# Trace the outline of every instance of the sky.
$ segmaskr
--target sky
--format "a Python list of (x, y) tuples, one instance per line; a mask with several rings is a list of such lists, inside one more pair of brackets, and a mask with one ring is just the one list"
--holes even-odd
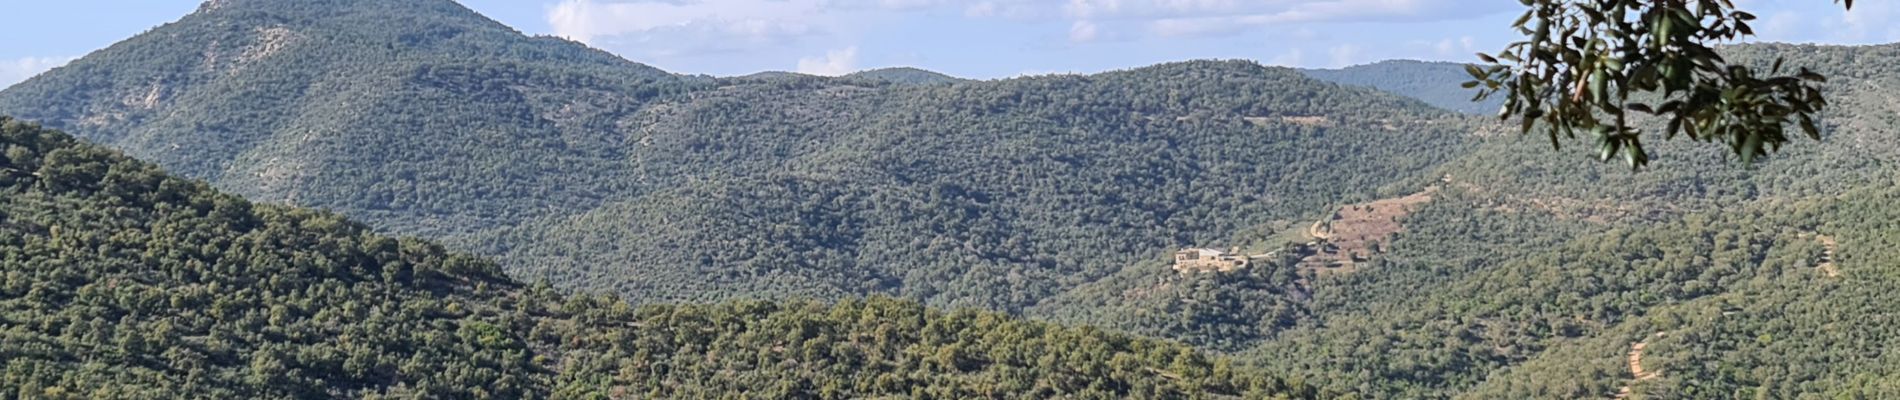
[[(1473, 52), (1491, 52), (1518, 38), (1506, 27), (1522, 8), (1513, 0), (458, 0), (466, 6), (527, 33), (565, 37), (673, 72), (725, 76), (767, 71), (790, 71), (828, 75), (892, 66), (918, 67), (970, 78), (994, 78), (1057, 73), (1088, 73), (1194, 59), (1246, 59), (1283, 66), (1333, 68), (1393, 59), (1471, 61)], [(194, 11), (201, 0), (6, 0), (11, 18), (0, 26), (0, 47), (0, 87), (14, 83)], [(1756, 27), (1762, 41), (1869, 45), (1900, 41), (1900, 26), (1885, 23), (1900, 16), (1900, 7), (1889, 1), (1861, 1), (1851, 13), (1828, 0), (1737, 0), (1739, 6), (1762, 17)]]

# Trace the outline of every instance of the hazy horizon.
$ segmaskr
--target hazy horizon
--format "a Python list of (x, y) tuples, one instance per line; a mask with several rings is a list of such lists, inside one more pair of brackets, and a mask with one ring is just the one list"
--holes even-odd
[[(1463, 2), (1444, 0), (1302, 0), (1250, 3), (1230, 1), (1195, 2), (1078, 0), (1062, 1), (959, 0), (702, 0), (689, 2), (646, 0), (460, 0), (461, 4), (528, 34), (565, 37), (674, 73), (735, 76), (774, 71), (834, 75), (890, 67), (913, 67), (965, 78), (987, 79), (1055, 73), (1092, 73), (1194, 59), (1241, 59), (1297, 68), (1336, 68), (1388, 60), (1470, 61), (1472, 52), (1492, 51), (1515, 39), (1507, 26), (1519, 8), (1508, 2)], [(10, 85), (198, 9), (201, 0), (163, 0), (125, 4), (103, 0), (17, 4), (18, 14), (42, 17), (0, 27), (0, 34), (37, 39), (0, 48), (0, 87)], [(1900, 41), (1900, 29), (1882, 24), (1900, 13), (1891, 4), (1869, 2), (1848, 13), (1821, 0), (1763, 0), (1743, 3), (1762, 17), (1759, 41), (1830, 44), (1864, 44)]]

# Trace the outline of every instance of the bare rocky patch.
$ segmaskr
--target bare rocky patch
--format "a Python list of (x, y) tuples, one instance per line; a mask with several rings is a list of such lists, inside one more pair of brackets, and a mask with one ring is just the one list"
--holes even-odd
[(1829, 235), (1825, 235), (1816, 233), (1802, 233), (1797, 236), (1803, 239), (1807, 239), (1812, 238), (1821, 244), (1823, 249), (1817, 260), (1815, 268), (1825, 276), (1831, 278), (1836, 278), (1842, 275), (1836, 263), (1839, 246), (1837, 239)]
[(252, 63), (275, 55), (291, 45), (296, 38), (295, 34), (286, 27), (276, 26), (272, 27), (257, 27), (254, 32), (256, 39), (251, 45), (245, 47), (236, 61), (240, 66)]
[(1439, 188), (1434, 186), (1417, 193), (1401, 197), (1384, 199), (1342, 207), (1326, 218), (1311, 224), (1306, 234), (1315, 240), (1297, 248), (1304, 255), (1299, 268), (1329, 273), (1344, 273), (1357, 271), (1358, 265), (1385, 251), (1395, 236), (1405, 230), (1400, 220), (1434, 198)]

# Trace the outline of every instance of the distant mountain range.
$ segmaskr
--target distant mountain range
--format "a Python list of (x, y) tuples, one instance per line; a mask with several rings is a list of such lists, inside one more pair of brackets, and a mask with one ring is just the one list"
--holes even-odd
[[(341, 237), (417, 236), (496, 261), (509, 280), (470, 258), (418, 289), (365, 288), (349, 297), (390, 294), (414, 303), (439, 293), (467, 301), (461, 314), (508, 326), (531, 351), (470, 352), (530, 358), (563, 349), (514, 315), (501, 311), (519, 279), (578, 293), (613, 293), (637, 304), (717, 302), (736, 305), (662, 309), (698, 318), (848, 319), (837, 313), (924, 312), (922, 307), (971, 308), (1168, 339), (1232, 356), (1288, 393), (1350, 393), (1365, 398), (1581, 398), (1892, 397), (1900, 359), (1877, 350), (1900, 345), (1884, 304), (1895, 304), (1895, 212), (1897, 46), (1746, 45), (1724, 49), (1731, 60), (1764, 65), (1779, 57), (1829, 73), (1831, 106), (1823, 142), (1793, 145), (1760, 166), (1743, 167), (1704, 143), (1657, 141), (1655, 168), (1638, 173), (1570, 149), (1588, 140), (1525, 135), (1491, 116), (1496, 103), (1469, 104), (1461, 65), (1394, 61), (1340, 70), (1293, 70), (1240, 61), (1190, 61), (1088, 75), (969, 81), (916, 69), (876, 70), (837, 78), (778, 73), (726, 78), (672, 74), (561, 39), (526, 36), (446, 0), (220, 0), (182, 18), (0, 92), (0, 113), (43, 124), (260, 202), (326, 209), (368, 225)], [(255, 277), (344, 273), (334, 265), (442, 264), (456, 252), (419, 251), (411, 258), (321, 256), (340, 239), (271, 242), (284, 251), (314, 251), (277, 272), (250, 273), (236, 266), (277, 264), (199, 259), (198, 252), (239, 243), (189, 236), (217, 226), (169, 226), (62, 237), (115, 260), (177, 260), (175, 271)], [(1044, 377), (1122, 395), (1180, 396), (1187, 374), (1118, 375), (1091, 362), (1127, 349), (1136, 371), (1183, 348), (1127, 338), (1114, 352), (1048, 353), (1048, 359), (958, 358), (954, 346), (918, 347), (969, 371), (971, 380), (912, 384), (949, 390), (1024, 371), (1095, 371)], [(1244, 271), (1182, 275), (1169, 267), (1171, 253), (1187, 246), (1237, 250), (1257, 261)], [(317, 352), (297, 364), (246, 343), (236, 354), (203, 344), (224, 383), (243, 380), (244, 364), (329, 365)], [(23, 183), (15, 191), (58, 193), (3, 215), (53, 215), (56, 205), (111, 211), (118, 200)], [(83, 168), (100, 188), (165, 192), (133, 162)], [(849, 346), (868, 325), (838, 331), (817, 345), (845, 360), (860, 350), (909, 369), (924, 353)], [(170, 200), (124, 205), (156, 217), (213, 214), (218, 202)], [(97, 239), (162, 233), (192, 244), (115, 253)], [(784, 299), (854, 300), (868, 295), (902, 298), (881, 311), (833, 311)], [(34, 314), (58, 298), (38, 298), (8, 311), (30, 316), (39, 338), (84, 321)], [(896, 379), (822, 362), (817, 369), (761, 369), (793, 382), (817, 382), (821, 370), (864, 379)], [(101, 272), (85, 279), (135, 281), (168, 291), (192, 278)], [(1100, 332), (1079, 327), (1075, 337), (1005, 342), (1088, 347)], [(732, 392), (649, 383), (638, 390), (680, 397)], [(508, 377), (590, 385), (506, 368), (470, 375), (472, 380)], [(64, 272), (34, 272), (6, 293), (30, 293), (36, 282), (66, 282)], [(79, 221), (22, 225), (0, 222), (20, 239)], [(326, 217), (268, 226), (321, 231), (342, 223)], [(410, 376), (379, 362), (349, 378)], [(273, 326), (266, 313), (240, 319), (234, 333)], [(1214, 397), (1237, 395), (1233, 382), (1210, 377)], [(1178, 358), (1187, 369), (1215, 363), (1190, 350)], [(485, 327), (444, 331), (480, 344)], [(387, 269), (366, 269), (341, 283), (373, 281)], [(59, 216), (113, 222), (109, 211)], [(650, 366), (580, 362), (600, 371)], [(296, 375), (304, 388), (340, 378)], [(341, 302), (283, 311), (308, 316)], [(441, 321), (394, 326), (426, 333)], [(1006, 329), (1058, 329), (1024, 322)]]
[(518, 275), (578, 288), (619, 291), (640, 300), (712, 300), (776, 293), (822, 296), (898, 294), (938, 305), (1017, 310), (1172, 247), (1219, 241), (1255, 225), (1306, 219), (1339, 200), (1369, 198), (1386, 185), (1423, 179), (1424, 168), (1450, 159), (1470, 138), (1461, 118), (1400, 97), (1324, 84), (1289, 70), (1239, 62), (1189, 62), (1095, 75), (967, 82), (915, 69), (875, 70), (841, 78), (721, 79), (670, 74), (559, 39), (526, 37), (446, 0), (225, 1), (0, 93), (0, 111), (71, 131), (254, 199), (335, 210), (396, 234), (418, 234), (499, 258)]
[[(905, 85), (945, 84), (969, 81), (964, 79), (922, 69), (906, 67), (893, 67), (867, 70), (845, 75), (839, 78)], [(801, 78), (816, 79), (821, 77), (813, 75), (781, 71), (768, 71), (734, 77), (734, 79), (757, 79), (764, 80)]]
[(967, 80), (943, 74), (922, 69), (905, 67), (894, 67), (869, 70), (846, 75), (846, 77), (879, 80), (900, 84), (941, 84), (963, 82)]
[(1177, 344), (967, 311), (945, 313), (885, 297), (827, 305), (809, 302), (739, 302), (720, 305), (633, 306), (612, 297), (562, 296), (546, 285), (523, 285), (503, 276), (496, 265), (418, 240), (386, 238), (332, 213), (249, 203), (198, 182), (167, 176), (156, 167), (33, 125), (0, 117), (0, 193), (0, 320), (8, 326), (0, 341), (0, 386), (23, 398), (342, 398), (389, 397), (500, 398), (729, 398), (760, 399), (916, 396), (937, 398), (1010, 397), (1148, 398), (1313, 398), (1319, 393)]
[(1477, 115), (1496, 115), (1503, 103), (1502, 98), (1491, 98), (1473, 102), (1474, 90), (1462, 88), (1461, 84), (1474, 79), (1465, 71), (1465, 64), (1457, 63), (1402, 60), (1392, 60), (1337, 69), (1302, 69), (1301, 71), (1316, 79), (1347, 85), (1369, 87), (1418, 99), (1439, 108)]

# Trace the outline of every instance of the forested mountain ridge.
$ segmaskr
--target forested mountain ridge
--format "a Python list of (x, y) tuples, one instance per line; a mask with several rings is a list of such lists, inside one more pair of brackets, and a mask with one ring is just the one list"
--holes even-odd
[[(1103, 74), (940, 85), (867, 88), (820, 78), (745, 83), (699, 95), (652, 119), (655, 132), (694, 132), (689, 135), (655, 135), (641, 149), (642, 177), (657, 191), (569, 217), (554, 217), (478, 236), (477, 249), (559, 282), (603, 282), (622, 290), (680, 301), (795, 290), (811, 295), (890, 293), (946, 304), (1013, 310), (1174, 247), (1221, 242), (1242, 228), (1305, 219), (1341, 199), (1367, 198), (1391, 183), (1427, 179), (1420, 173), (1453, 155), (1469, 137), (1467, 121), (1407, 100), (1310, 81), (1286, 70), (1235, 62), (1191, 62)], [(788, 85), (812, 85), (814, 89), (780, 90)]]
[[(1772, 162), (1742, 168), (1735, 158), (1717, 149), (1700, 149), (1688, 143), (1663, 143), (1655, 152), (1659, 162), (1670, 164), (1632, 174), (1626, 166), (1590, 162), (1586, 151), (1551, 151), (1541, 132), (1478, 149), (1441, 169), (1465, 185), (1489, 194), (1500, 206), (1545, 209), (1574, 217), (1659, 220), (1736, 203), (1773, 200), (1790, 202), (1837, 196), (1859, 188), (1884, 185), (1900, 166), (1900, 145), (1890, 139), (1900, 134), (1893, 124), (1900, 102), (1893, 89), (1900, 86), (1893, 60), (1900, 60), (1900, 45), (1836, 46), (1758, 44), (1723, 48), (1727, 58), (1766, 67), (1780, 57), (1790, 66), (1805, 66), (1832, 78), (1823, 88), (1831, 99), (1827, 117), (1820, 122), (1823, 137), (1820, 141), (1787, 148)], [(1650, 128), (1661, 127), (1661, 121), (1641, 120)], [(1574, 150), (1585, 142), (1562, 142)]]
[(545, 285), (523, 285), (504, 276), (492, 262), (451, 252), (425, 241), (384, 237), (335, 214), (253, 203), (214, 191), (204, 183), (166, 176), (156, 167), (39, 127), (0, 116), (0, 294), (0, 398), (731, 398), (748, 399), (939, 398), (1309, 398), (1318, 393), (1178, 344), (1021, 320), (979, 311), (942, 312), (882, 297), (825, 304), (806, 302), (740, 302), (717, 305), (632, 305), (611, 296), (566, 296)]
[(845, 78), (854, 78), (880, 80), (901, 84), (941, 84), (962, 82), (967, 80), (936, 72), (915, 68), (901, 67), (868, 70), (849, 74)]
[(1246, 359), (1340, 390), (1378, 398), (1583, 398), (1590, 397), (1707, 398), (1892, 397), (1891, 369), (1900, 359), (1874, 349), (1900, 345), (1883, 334), (1900, 328), (1890, 320), (1893, 259), (1884, 249), (1891, 239), (1892, 184), (1896, 170), (1892, 60), (1900, 56), (1895, 46), (1819, 46), (1763, 44), (1726, 48), (1729, 59), (1766, 65), (1778, 57), (1828, 73), (1831, 107), (1822, 141), (1791, 149), (1751, 168), (1742, 168), (1720, 150), (1667, 142), (1656, 149), (1669, 157), (1638, 174), (1619, 164), (1593, 162), (1582, 152), (1552, 151), (1542, 135), (1502, 135), (1433, 170), (1441, 190), (1422, 208), (1399, 219), (1403, 229), (1383, 254), (1351, 274), (1317, 276), (1298, 273), (1288, 261), (1263, 263), (1242, 274), (1173, 275), (1155, 262), (1070, 292), (1031, 311), (1031, 316), (1116, 327), (1216, 348), (1240, 348)]
[(917, 70), (874, 71), (858, 77), (705, 78), (668, 74), (564, 40), (525, 37), (446, 0), (335, 0), (313, 3), (264, 0), (210, 2), (199, 12), (1, 92), (0, 111), (73, 132), (253, 199), (336, 210), (392, 233), (420, 235), (495, 257), (518, 276), (548, 279), (565, 288), (618, 291), (636, 300), (717, 300), (735, 297), (897, 295), (938, 305), (1016, 310), (1174, 247), (1217, 244), (1253, 226), (1295, 223), (1323, 213), (1336, 202), (1366, 200), (1394, 183), (1420, 181), (1427, 170), (1465, 151), (1474, 127), (1466, 118), (1393, 95), (1310, 80), (1294, 71), (1239, 61), (1183, 62), (1102, 74), (920, 84), (942, 78)]
[(513, 221), (559, 209), (590, 206), (616, 186), (602, 178), (626, 175), (621, 146), (636, 134), (631, 126), (612, 117), (633, 112), (649, 100), (704, 79), (679, 77), (572, 42), (546, 37), (530, 38), (448, 0), (220, 0), (206, 3), (199, 11), (0, 92), (0, 110), (9, 115), (78, 132), (93, 140), (260, 200), (324, 207), (379, 221), (383, 227), (405, 233), (453, 232)]
[[(523, 37), (443, 0), (333, 0), (321, 3), (230, 0), (0, 94), (0, 112), (19, 112), (259, 199), (330, 208), (387, 232), (422, 235), (493, 257), (519, 279), (547, 279), (562, 289), (619, 293), (633, 303), (891, 295), (943, 307), (977, 307), (1185, 342), (1298, 381), (1365, 398), (1712, 398), (1893, 397), (1900, 324), (1890, 317), (1900, 283), (1892, 279), (1896, 163), (1896, 46), (1745, 45), (1722, 49), (1733, 60), (1765, 65), (1777, 56), (1831, 75), (1825, 138), (1744, 169), (1707, 146), (1655, 143), (1658, 161), (1642, 173), (1595, 161), (1567, 140), (1557, 152), (1541, 136), (1371, 89), (1324, 83), (1296, 71), (1236, 61), (1194, 61), (1090, 75), (918, 84), (867, 77), (768, 76), (713, 78), (667, 74), (562, 40)], [(1301, 265), (1303, 233), (1346, 208), (1428, 193), (1430, 199), (1383, 222), (1400, 227), (1351, 269), (1321, 272)], [(1189, 245), (1280, 252), (1249, 269), (1226, 274), (1181, 274), (1167, 267), (1167, 252)], [(1449, 94), (1462, 79), (1437, 64), (1387, 63), (1375, 78)], [(802, 318), (859, 321), (819, 307), (772, 302)], [(724, 315), (758, 315), (742, 306), (661, 308)], [(689, 398), (711, 389), (656, 384), (640, 388)], [(273, 62), (290, 56), (324, 68)]]
[(1464, 88), (1462, 84), (1473, 79), (1466, 71), (1465, 64), (1445, 62), (1430, 62), (1406, 60), (1390, 60), (1376, 63), (1333, 69), (1301, 69), (1302, 72), (1313, 78), (1345, 85), (1370, 87), (1418, 99), (1436, 107), (1476, 115), (1496, 115), (1503, 103), (1501, 96), (1476, 102), (1472, 101), (1476, 91)]

